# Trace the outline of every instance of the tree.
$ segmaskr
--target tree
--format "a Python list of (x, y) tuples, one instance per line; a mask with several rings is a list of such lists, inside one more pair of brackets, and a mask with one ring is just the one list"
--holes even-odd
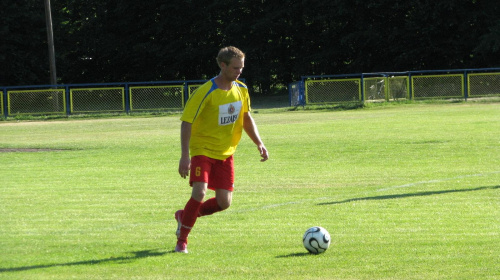
[(42, 84), (50, 84), (47, 40), (43, 1), (26, 0), (24, 1), (4, 1), (0, 2), (0, 7), (2, 23), (0, 26), (0, 37), (2, 41), (0, 45), (0, 85), (8, 86), (13, 85)]
[[(219, 70), (215, 62), (216, 53), (222, 46), (235, 45), (247, 53), (246, 67), (242, 75), (257, 92), (267, 94), (305, 75), (340, 74), (383, 71), (383, 72), (478, 67), (498, 67), (500, 43), (499, 5), (494, 0), (463, 0), (451, 1), (411, 0), (401, 2), (385, 0), (334, 0), (330, 1), (308, 0), (261, 0), (257, 1), (203, 0), (142, 1), (128, 0), (67, 0), (53, 2), (54, 31), (59, 79), (64, 83), (84, 83), (207, 79), (217, 75)], [(4, 23), (0, 28), (0, 35), (4, 39), (0, 48), (0, 62), (2, 66), (0, 84), (48, 84), (48, 62), (43, 4), (34, 0), (4, 2), (0, 6)]]
[(472, 60), (470, 66), (471, 67), (500, 67), (500, 20), (498, 16), (500, 13), (500, 8), (497, 1), (488, 0), (478, 1), (477, 2), (477, 8), (474, 13), (475, 21), (473, 32), (478, 35), (471, 55)]

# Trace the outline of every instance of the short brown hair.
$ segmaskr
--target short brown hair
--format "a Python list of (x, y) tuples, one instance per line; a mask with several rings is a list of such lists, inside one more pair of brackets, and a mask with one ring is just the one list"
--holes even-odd
[(232, 58), (237, 58), (241, 59), (245, 58), (245, 54), (239, 49), (233, 46), (229, 46), (221, 49), (220, 50), (218, 54), (216, 59), (219, 66), (223, 62), (227, 65), (229, 65)]

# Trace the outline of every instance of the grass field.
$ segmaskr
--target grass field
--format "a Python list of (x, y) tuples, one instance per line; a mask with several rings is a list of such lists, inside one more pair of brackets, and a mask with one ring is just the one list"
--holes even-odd
[[(232, 206), (226, 211), (199, 219), (190, 237), (189, 255), (173, 253), (176, 224), (172, 216), (189, 199), (190, 189), (177, 172), (179, 153), (179, 116), (21, 122), (0, 122), (0, 279), (427, 279), (500, 279), (500, 103), (457, 103), (453, 104), (405, 104), (346, 111), (329, 111), (260, 112), (253, 114), (272, 159), (261, 164), (256, 148), (245, 134), (236, 154), (236, 187)], [(307, 228), (318, 225), (326, 228), (332, 236), (332, 246), (322, 255), (309, 255), (302, 246), (302, 235)]]

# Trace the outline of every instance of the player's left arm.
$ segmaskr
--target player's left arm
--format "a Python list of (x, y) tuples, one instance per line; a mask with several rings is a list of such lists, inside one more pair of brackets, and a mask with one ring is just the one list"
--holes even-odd
[(257, 127), (253, 118), (250, 113), (251, 112), (244, 112), (244, 116), (243, 127), (245, 131), (252, 141), (256, 144), (260, 154), (262, 158), (261, 160), (262, 162), (268, 160), (269, 156), (268, 152), (263, 142), (260, 137)]

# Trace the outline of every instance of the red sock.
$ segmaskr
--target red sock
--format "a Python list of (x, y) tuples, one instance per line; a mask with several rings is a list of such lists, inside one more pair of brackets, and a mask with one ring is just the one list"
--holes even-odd
[(180, 230), (180, 235), (179, 240), (187, 242), (187, 238), (191, 230), (191, 229), (194, 225), (198, 216), (199, 210), (202, 204), (202, 203), (192, 198), (190, 198), (190, 199), (187, 203), (184, 209), (182, 220), (182, 226)]
[(201, 206), (199, 210), (199, 217), (213, 214), (222, 210), (218, 204), (216, 199), (214, 196), (213, 198), (206, 200)]

